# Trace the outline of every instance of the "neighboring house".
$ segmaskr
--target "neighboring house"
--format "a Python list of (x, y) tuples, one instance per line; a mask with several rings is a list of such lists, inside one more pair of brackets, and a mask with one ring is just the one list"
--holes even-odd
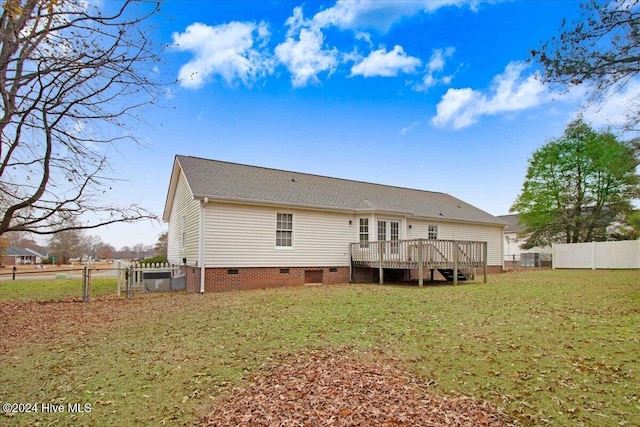
[[(523, 249), (524, 240), (518, 236), (524, 229), (519, 220), (519, 214), (497, 216), (497, 218), (507, 223), (507, 227), (504, 230), (504, 237), (505, 241), (504, 248), (504, 264), (506, 269), (516, 268), (522, 266), (530, 267), (534, 266), (549, 265), (552, 250), (551, 246), (541, 247), (536, 247), (528, 249)], [(539, 254), (537, 255), (525, 255), (524, 260), (521, 254)]]
[[(486, 258), (489, 272), (502, 272), (503, 244), (503, 221), (448, 194), (410, 189), (178, 155), (174, 162), (163, 217), (168, 224), (168, 261), (188, 266), (187, 288), (194, 291), (205, 291), (300, 285), (309, 282), (330, 284), (349, 282), (353, 275), (350, 250), (355, 246), (364, 247), (378, 239), (398, 243), (412, 239), (429, 239), (431, 247), (439, 240), (462, 240), (486, 242)], [(375, 274), (365, 275), (365, 279), (375, 280)]]
[(14, 246), (9, 246), (5, 251), (3, 258), (2, 265), (17, 265), (36, 264), (40, 264), (46, 256), (39, 253), (31, 249), (26, 248), (22, 248)]

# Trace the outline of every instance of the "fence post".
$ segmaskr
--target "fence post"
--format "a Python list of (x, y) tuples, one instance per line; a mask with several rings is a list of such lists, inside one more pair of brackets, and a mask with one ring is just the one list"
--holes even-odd
[(349, 246), (349, 250), (350, 268), (349, 273), (350, 279), (350, 283), (354, 283), (354, 279), (353, 262), (353, 246), (350, 242)]
[(423, 288), (423, 280), (424, 282), (423, 273), (423, 239), (418, 239), (418, 268), (419, 286)]
[(384, 241), (378, 241), (378, 246), (379, 266), (379, 283), (381, 286), (384, 282), (383, 277), (384, 270), (383, 267), (384, 247)]
[(459, 243), (460, 242), (456, 241), (452, 243), (453, 251), (454, 264), (453, 275), (453, 285), (457, 285), (458, 283), (458, 257)]
[(487, 281), (487, 270), (488, 258), (487, 260), (488, 254), (488, 242), (483, 242), (483, 269), (484, 279), (483, 281), (486, 285)]
[(133, 298), (133, 294), (134, 274), (134, 268), (132, 264), (130, 267), (129, 265), (129, 276), (127, 284), (128, 284), (127, 292), (127, 296), (128, 300)]
[(92, 290), (92, 286), (91, 269), (88, 269), (87, 272), (87, 302), (90, 302), (91, 300)]
[(88, 271), (86, 266), (84, 266), (83, 271), (82, 292), (82, 296), (83, 302), (88, 302), (89, 300), (88, 293), (87, 272)]

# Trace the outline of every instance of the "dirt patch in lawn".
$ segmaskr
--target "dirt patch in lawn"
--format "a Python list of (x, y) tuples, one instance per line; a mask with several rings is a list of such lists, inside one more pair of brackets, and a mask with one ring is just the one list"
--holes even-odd
[(466, 397), (451, 397), (437, 396), (426, 392), (432, 384), (414, 378), (391, 364), (376, 362), (365, 362), (353, 355), (343, 352), (322, 351), (305, 355), (291, 356), (291, 360), (260, 371), (246, 387), (234, 389), (229, 396), (218, 402), (211, 413), (202, 420), (200, 427), (249, 425), (256, 426), (429, 426), (478, 426), (493, 427), (518, 425), (502, 412), (486, 402)]

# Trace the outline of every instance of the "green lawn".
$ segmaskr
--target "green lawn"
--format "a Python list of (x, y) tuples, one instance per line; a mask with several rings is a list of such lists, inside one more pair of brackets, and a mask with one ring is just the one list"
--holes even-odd
[[(82, 277), (76, 277), (70, 278), (68, 273), (58, 273), (56, 278), (55, 273), (52, 273), (51, 278), (38, 278), (37, 276), (27, 279), (22, 277), (17, 280), (4, 280), (0, 281), (0, 302), (15, 301), (55, 301), (67, 299), (82, 299), (83, 291)], [(91, 280), (91, 297), (98, 297), (111, 294), (116, 295), (116, 277), (93, 277)], [(82, 275), (81, 271), (73, 271), (74, 276)]]
[(433, 381), (431, 393), (472, 396), (489, 400), (525, 425), (584, 426), (640, 426), (640, 271), (540, 271), (489, 276), (489, 283), (424, 287), (363, 285), (344, 285), (198, 295), (175, 293), (124, 300), (108, 300), (87, 304), (78, 303), (85, 316), (98, 316), (103, 312), (123, 310), (125, 314), (99, 327), (83, 328), (81, 321), (68, 332), (42, 342), (32, 340), (0, 354), (0, 402), (91, 403), (91, 413), (43, 413), (0, 416), (0, 425), (94, 425), (115, 426), (138, 425), (193, 425), (210, 410), (216, 399), (250, 377), (261, 365), (274, 363), (288, 354), (310, 349), (337, 348), (368, 358), (388, 358), (416, 376)]

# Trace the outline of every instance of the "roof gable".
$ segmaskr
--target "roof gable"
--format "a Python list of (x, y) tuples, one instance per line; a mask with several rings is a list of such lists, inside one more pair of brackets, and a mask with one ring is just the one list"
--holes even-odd
[(405, 188), (302, 173), (178, 155), (174, 165), (164, 218), (167, 221), (171, 210), (172, 192), (171, 186), (175, 186), (176, 166), (182, 171), (193, 194), (196, 199), (220, 200), (234, 202), (263, 204), (356, 212), (381, 212), (444, 220), (504, 225), (503, 221), (459, 199), (444, 193)]

